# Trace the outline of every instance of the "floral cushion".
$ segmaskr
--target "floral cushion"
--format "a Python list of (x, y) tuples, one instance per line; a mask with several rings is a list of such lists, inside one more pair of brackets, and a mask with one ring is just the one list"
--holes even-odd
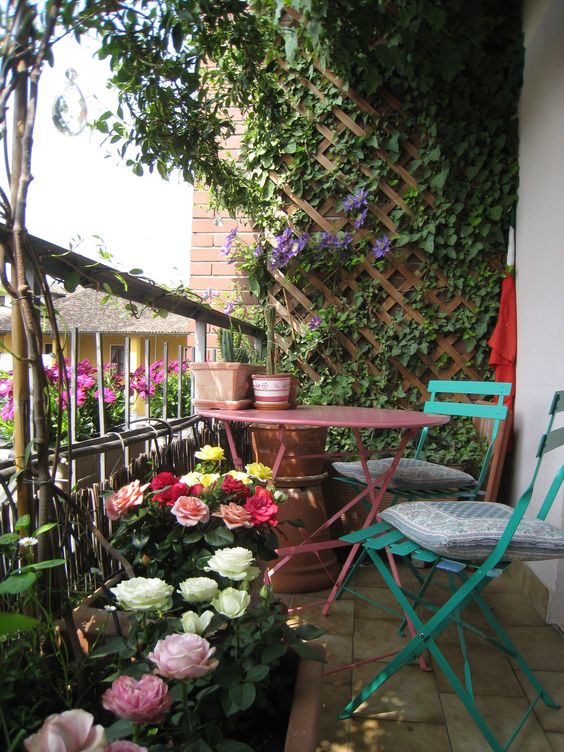
[[(468, 560), (485, 559), (497, 544), (513, 511), (511, 507), (495, 502), (436, 502), (422, 501), (401, 503), (384, 511), (381, 517), (417, 544), (438, 554), (456, 559)], [(503, 558), (507, 561), (516, 560), (538, 560), (564, 557), (564, 531), (542, 520), (524, 517), (521, 521)]]
[[(402, 490), (433, 490), (475, 486), (477, 481), (469, 474), (441, 465), (421, 460), (402, 458), (392, 480), (392, 486)], [(344, 476), (363, 482), (366, 481), (360, 460), (353, 462), (334, 462), (333, 466), (337, 472)], [(385, 458), (377, 460), (368, 460), (368, 466), (371, 478), (375, 480), (389, 469), (394, 458)]]

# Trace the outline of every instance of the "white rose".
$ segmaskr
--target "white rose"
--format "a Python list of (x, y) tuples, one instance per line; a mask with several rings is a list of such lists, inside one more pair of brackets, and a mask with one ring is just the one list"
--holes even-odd
[(216, 572), (222, 576), (237, 581), (247, 580), (248, 571), (253, 561), (253, 556), (250, 550), (240, 547), (218, 549), (215, 554), (208, 560), (207, 565), (203, 570)]
[(245, 612), (250, 602), (250, 596), (246, 591), (242, 591), (229, 587), (219, 593), (212, 602), (213, 607), (220, 613), (227, 617), (232, 619), (241, 617)]
[(180, 482), (184, 483), (190, 487), (197, 484), (201, 483), (201, 473), (196, 471), (192, 471), (185, 475), (180, 478)]
[(180, 590), (178, 591), (187, 602), (198, 603), (209, 603), (217, 593), (218, 589), (218, 585), (216, 581), (207, 577), (193, 577), (186, 580), (179, 584)]
[(212, 611), (206, 610), (200, 615), (193, 611), (187, 611), (182, 614), (181, 621), (184, 632), (202, 635), (209, 625), (214, 615)]
[(115, 588), (110, 589), (115, 596), (120, 606), (125, 610), (146, 612), (153, 611), (163, 612), (169, 610), (172, 606), (172, 595), (174, 588), (159, 578), (152, 578), (136, 577), (119, 583)]

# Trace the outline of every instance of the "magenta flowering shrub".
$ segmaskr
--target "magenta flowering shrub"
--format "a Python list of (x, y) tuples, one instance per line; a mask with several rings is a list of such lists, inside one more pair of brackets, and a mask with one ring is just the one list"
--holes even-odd
[[(145, 367), (140, 365), (131, 375), (131, 386), (133, 393), (145, 401), (149, 398), (151, 417), (163, 417), (163, 403), (165, 374), (164, 363), (162, 359), (150, 364), (148, 380), (146, 376)], [(188, 362), (182, 362), (180, 369), (178, 360), (173, 360), (168, 365), (167, 412), (168, 417), (175, 417), (178, 413), (178, 388), (179, 370), (182, 383), (182, 394), (181, 415), (188, 415), (190, 411), (190, 374)]]
[[(87, 358), (77, 363), (77, 440), (83, 440), (99, 434), (97, 369)], [(65, 358), (65, 372), (61, 373), (58, 364), (44, 368), (49, 385), (48, 393), (51, 421), (51, 439), (55, 441), (59, 411), (62, 407), (61, 427), (63, 441), (68, 434), (68, 414), (69, 394), (66, 384), (70, 385), (71, 375), (70, 360)], [(162, 417), (165, 374), (163, 360), (158, 360), (150, 366), (149, 383), (145, 378), (145, 370), (143, 366), (139, 368), (131, 375), (130, 388), (130, 400), (138, 397), (145, 401), (150, 396), (151, 417)], [(103, 368), (103, 396), (105, 407), (107, 431), (123, 429), (125, 409), (124, 377), (117, 373), (114, 363), (106, 363)], [(13, 399), (12, 371), (0, 372), (0, 436), (6, 444), (12, 444), (14, 408)], [(168, 390), (167, 403), (169, 416), (177, 416), (178, 392), (178, 361), (172, 361), (168, 368)], [(190, 404), (190, 379), (188, 363), (182, 363), (182, 380), (183, 392), (182, 405), (183, 415), (189, 414)]]

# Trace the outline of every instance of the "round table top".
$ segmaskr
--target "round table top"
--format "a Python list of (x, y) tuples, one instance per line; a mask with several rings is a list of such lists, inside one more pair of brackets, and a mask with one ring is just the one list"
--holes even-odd
[(227, 410), (221, 409), (199, 409), (198, 414), (203, 417), (245, 423), (290, 425), (385, 429), (400, 429), (419, 428), (444, 424), (449, 421), (449, 417), (408, 410), (329, 405), (327, 406), (300, 406), (294, 409), (276, 410), (258, 409)]

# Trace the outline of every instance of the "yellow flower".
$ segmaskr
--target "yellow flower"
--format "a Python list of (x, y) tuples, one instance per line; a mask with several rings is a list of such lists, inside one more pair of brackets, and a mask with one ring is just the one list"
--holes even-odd
[(206, 461), (219, 461), (224, 459), (224, 450), (220, 447), (213, 447), (209, 445), (205, 445), (201, 450), (195, 453), (195, 457), (201, 460)]
[(232, 470), (225, 474), (229, 475), (235, 479), (240, 481), (246, 484), (251, 484), (252, 482), (248, 474), (248, 473)]
[(219, 473), (210, 473), (206, 474), (201, 474), (200, 481), (199, 481), (204, 487), (208, 487), (214, 483), (219, 479), (220, 475)]
[(193, 471), (181, 477), (181, 482), (187, 484), (185, 485), (192, 486), (201, 483), (201, 473)]
[(251, 476), (257, 478), (261, 480), (267, 480), (272, 479), (272, 469), (266, 466), (261, 463), (252, 463), (246, 466), (247, 473)]

